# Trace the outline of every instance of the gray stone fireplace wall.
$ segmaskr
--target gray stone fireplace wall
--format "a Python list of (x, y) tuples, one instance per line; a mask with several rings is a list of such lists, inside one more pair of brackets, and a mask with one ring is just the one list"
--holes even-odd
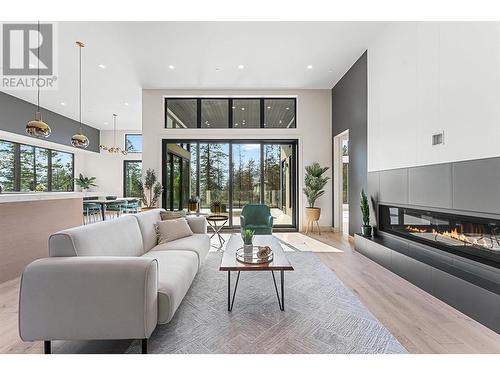
[[(374, 239), (367, 239), (356, 234), (355, 241), (357, 250), (383, 266), (495, 331), (500, 333), (500, 269), (480, 263), (427, 246), (379, 231)], [(369, 195), (372, 201), (372, 212), (377, 213), (377, 203), (390, 204), (483, 217), (500, 218), (500, 157), (379, 171), (369, 172), (367, 182)], [(372, 214), (372, 224), (376, 227), (376, 214)]]

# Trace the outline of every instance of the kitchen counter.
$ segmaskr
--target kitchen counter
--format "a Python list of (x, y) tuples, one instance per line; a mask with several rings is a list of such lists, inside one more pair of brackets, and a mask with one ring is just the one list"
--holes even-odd
[(85, 193), (79, 192), (41, 192), (37, 193), (36, 192), (32, 193), (4, 193), (0, 194), (0, 203), (26, 202), (31, 201), (51, 200), (62, 199), (83, 198), (85, 195)]

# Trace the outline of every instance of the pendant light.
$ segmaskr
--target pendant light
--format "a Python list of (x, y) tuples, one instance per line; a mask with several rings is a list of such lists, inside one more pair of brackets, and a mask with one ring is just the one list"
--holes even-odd
[(103, 150), (113, 154), (121, 154), (126, 155), (129, 153), (125, 150), (121, 149), (121, 148), (116, 146), (116, 126), (117, 114), (113, 114), (113, 146), (111, 147), (101, 144), (99, 148)]
[(37, 87), (37, 110), (35, 114), (35, 119), (28, 122), (26, 126), (26, 133), (31, 136), (38, 138), (46, 138), (50, 136), (51, 132), (49, 125), (42, 121), (42, 116), (40, 110), (40, 21), (38, 21), (37, 32), (38, 30), (38, 42), (37, 57), (38, 61), (37, 74), (37, 79), (36, 83)]
[(79, 132), (71, 137), (71, 142), (74, 147), (85, 149), (89, 146), (89, 139), (83, 134), (82, 129), (82, 49), (84, 46), (84, 42), (77, 41), (76, 44), (79, 49)]

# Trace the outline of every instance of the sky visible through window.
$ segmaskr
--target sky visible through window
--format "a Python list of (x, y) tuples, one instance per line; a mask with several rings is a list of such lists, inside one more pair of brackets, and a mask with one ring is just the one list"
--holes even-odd
[(126, 150), (129, 152), (142, 152), (142, 135), (140, 134), (127, 134), (126, 137)]

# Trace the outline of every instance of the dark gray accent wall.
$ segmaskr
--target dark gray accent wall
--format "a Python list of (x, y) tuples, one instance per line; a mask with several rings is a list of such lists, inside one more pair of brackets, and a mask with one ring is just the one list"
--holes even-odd
[(400, 205), (407, 205), (440, 211), (462, 213), (473, 216), (494, 217), (500, 218), (500, 157), (463, 161), (378, 171), (368, 172), (368, 192), (372, 199), (380, 203), (386, 203)]
[[(0, 129), (9, 132), (17, 134), (26, 135), (25, 127), (28, 122), (33, 119), (37, 106), (30, 103), (0, 91)], [(68, 146), (72, 146), (70, 140), (73, 135), (78, 132), (79, 127), (79, 123), (69, 118), (43, 108), (41, 110), (43, 119), (51, 128), (52, 132), (50, 136), (47, 140), (48, 141)], [(89, 138), (90, 144), (87, 150), (95, 152), (99, 152), (100, 136), (100, 130), (87, 125), (83, 125), (83, 132)]]
[[(332, 90), (332, 135), (335, 136), (349, 129), (349, 163), (348, 184), (349, 206), (349, 234), (352, 235), (360, 230), (361, 223), (361, 217), (359, 207), (361, 189), (367, 189), (367, 52), (365, 52), (354, 64), (335, 86)], [(334, 212), (333, 222), (335, 227), (340, 224), (334, 222), (336, 216)]]
[[(368, 257), (488, 327), (500, 333), (500, 270), (481, 263), (408, 240), (397, 238), (388, 233), (378, 232), (374, 239), (366, 239), (356, 236), (356, 249)], [(392, 204), (467, 215), (500, 219), (500, 157), (474, 160), (368, 172), (368, 192), (372, 199), (378, 203)]]

